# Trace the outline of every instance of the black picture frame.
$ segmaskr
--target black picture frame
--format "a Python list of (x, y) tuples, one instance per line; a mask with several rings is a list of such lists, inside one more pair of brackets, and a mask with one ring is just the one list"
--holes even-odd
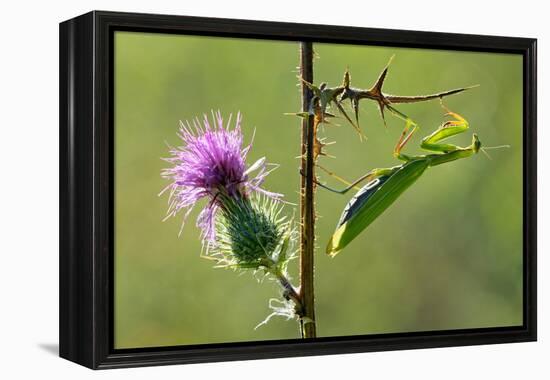
[[(60, 23), (60, 320), (60, 356), (93, 369), (313, 355), (452, 346), (534, 341), (537, 335), (536, 282), (536, 119), (536, 39), (394, 30), (194, 17), (94, 11)], [(361, 336), (200, 345), (141, 349), (113, 349), (113, 73), (113, 34), (118, 30), (148, 32), (333, 43), (341, 43), (522, 54), (523, 58), (523, 237), (523, 325), (518, 327), (401, 333)]]

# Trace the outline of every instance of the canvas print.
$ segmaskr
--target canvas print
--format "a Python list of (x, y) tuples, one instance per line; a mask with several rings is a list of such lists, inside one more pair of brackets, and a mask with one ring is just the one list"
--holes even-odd
[(522, 56), (513, 54), (214, 37), (116, 31), (114, 43), (114, 349), (324, 338), (519, 326), (523, 324)]

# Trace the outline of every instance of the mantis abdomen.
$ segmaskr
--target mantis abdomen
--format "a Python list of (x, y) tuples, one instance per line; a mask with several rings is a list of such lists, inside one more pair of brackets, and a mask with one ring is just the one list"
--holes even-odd
[(357, 193), (347, 205), (341, 217), (336, 230), (332, 236), (327, 246), (327, 253), (332, 256), (336, 255), (390, 206), (409, 187), (420, 177), (429, 165), (429, 160), (425, 159), (417, 159), (409, 162), (396, 169), (393, 173), (385, 176), (381, 176), (370, 182)]

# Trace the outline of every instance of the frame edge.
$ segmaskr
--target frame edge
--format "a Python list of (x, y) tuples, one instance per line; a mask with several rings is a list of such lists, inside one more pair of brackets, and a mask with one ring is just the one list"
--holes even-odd
[(59, 261), (59, 356), (90, 368), (96, 368), (94, 357), (95, 335), (94, 327), (95, 311), (93, 305), (94, 294), (93, 290), (94, 276), (93, 261), (93, 191), (93, 151), (92, 147), (93, 135), (94, 84), (93, 65), (94, 48), (93, 25), (94, 13), (90, 12), (59, 24), (59, 131), (60, 135), (59, 168), (59, 240), (60, 244)]

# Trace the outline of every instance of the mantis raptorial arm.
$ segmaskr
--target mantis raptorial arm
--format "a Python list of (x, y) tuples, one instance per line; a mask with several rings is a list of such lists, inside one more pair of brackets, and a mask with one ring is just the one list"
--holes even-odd
[(441, 144), (440, 141), (452, 136), (462, 133), (469, 129), (469, 122), (460, 115), (449, 110), (443, 105), (442, 105), (447, 112), (444, 116), (450, 116), (456, 119), (444, 122), (438, 129), (428, 136), (423, 139), (421, 144), (421, 148), (428, 151), (447, 153), (461, 148), (456, 145), (452, 144)]
[(411, 138), (413, 134), (417, 131), (418, 125), (411, 120), (407, 118), (405, 127), (402, 132), (398, 141), (394, 149), (394, 155), (395, 157), (404, 161), (408, 161), (410, 159), (406, 156), (401, 154), (401, 151)]
[(418, 128), (416, 124), (412, 124), (408, 122), (394, 150), (394, 156), (402, 161), (409, 162), (416, 159), (430, 159), (430, 166), (434, 166), (460, 158), (464, 158), (476, 153), (482, 147), (475, 133), (472, 137), (472, 143), (467, 147), (461, 147), (454, 144), (444, 143), (439, 142), (453, 136), (466, 132), (469, 128), (469, 123), (465, 118), (458, 114), (451, 111), (441, 103), (446, 112), (444, 116), (450, 116), (454, 118), (443, 123), (433, 132), (429, 135), (423, 138), (420, 147), (424, 150), (431, 152), (435, 152), (437, 154), (409, 156), (401, 153), (401, 151), (410, 139), (412, 135)]

